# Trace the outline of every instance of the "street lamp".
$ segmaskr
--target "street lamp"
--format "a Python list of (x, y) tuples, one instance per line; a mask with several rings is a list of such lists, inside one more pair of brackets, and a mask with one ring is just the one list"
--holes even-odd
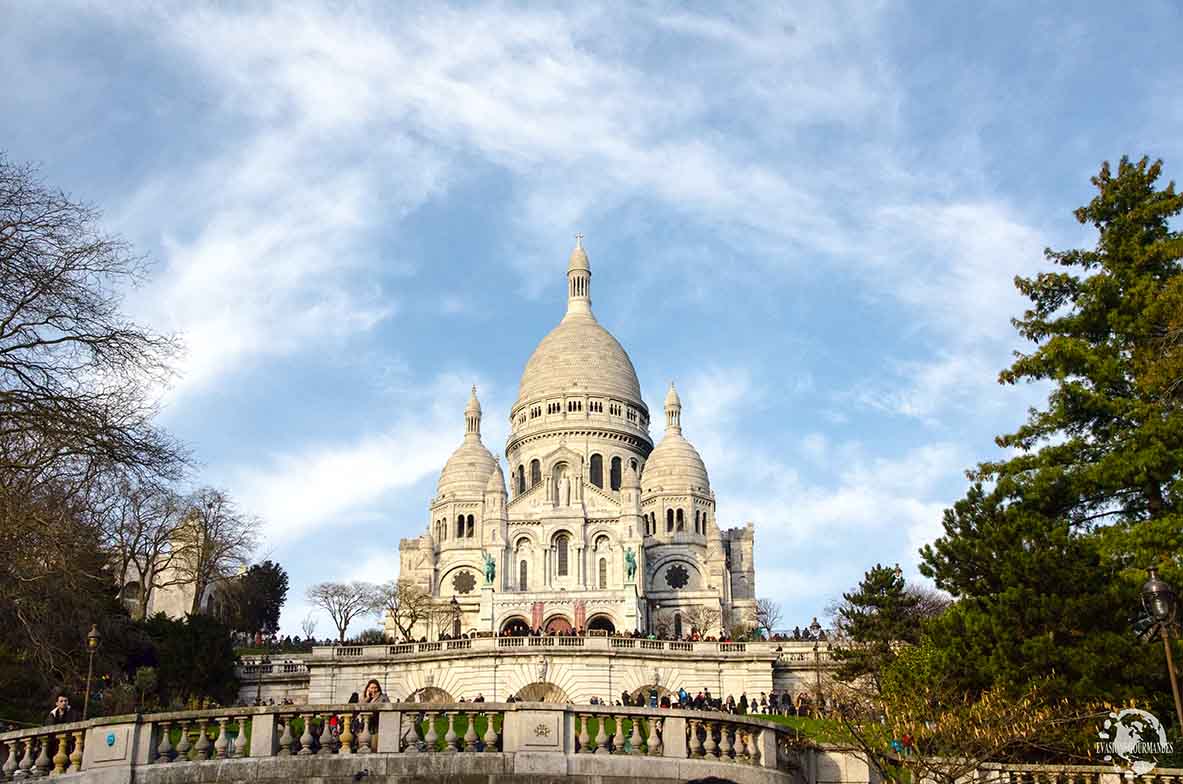
[(1148, 569), (1149, 578), (1142, 588), (1142, 600), (1143, 606), (1153, 624), (1148, 631), (1150, 637), (1157, 630), (1163, 641), (1169, 677), (1179, 724), (1183, 728), (1183, 706), (1173, 660), (1171, 645), (1170, 628), (1175, 623), (1176, 607), (1176, 595), (1172, 587), (1158, 576), (1156, 568), (1152, 567)]
[(818, 622), (816, 617), (814, 617), (809, 627), (810, 636), (814, 641), (813, 649), (815, 665), (815, 674), (816, 678), (815, 689), (815, 697), (813, 709), (815, 720), (820, 714), (821, 702), (820, 653), (819, 647), (820, 643), (820, 635), (822, 628)]
[(88, 670), (85, 695), (84, 699), (83, 720), (87, 719), (92, 676), (93, 674), (93, 658), (101, 642), (101, 638), (96, 624), (92, 624), (92, 626), (86, 637), (86, 642), (88, 654)]
[(453, 638), (458, 638), (460, 634), (460, 627), (461, 607), (456, 596), (453, 595), (450, 605), (453, 619), (452, 634)]

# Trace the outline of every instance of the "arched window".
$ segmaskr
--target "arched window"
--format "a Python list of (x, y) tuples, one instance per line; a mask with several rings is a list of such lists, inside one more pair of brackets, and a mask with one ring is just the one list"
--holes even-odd
[(564, 535), (557, 537), (555, 542), (557, 566), (557, 576), (568, 576), (568, 538)]
[(466, 523), (466, 537), (471, 539), (474, 535), (474, 515), (468, 515)]
[(620, 489), (621, 485), (621, 478), (622, 462), (620, 457), (613, 457), (611, 462), (610, 475), (610, 489), (615, 491)]
[(601, 590), (607, 589), (607, 559), (603, 558), (600, 558), (598, 564), (598, 585)]
[(524, 559), (519, 562), (519, 590), (524, 591), (528, 589), (528, 562)]
[(530, 463), (530, 486), (532, 487), (541, 481), (541, 466), (539, 460), (535, 459)]
[(695, 509), (694, 527), (695, 533), (702, 533), (700, 526), (700, 511)]
[(463, 515), (459, 515), (457, 519), (456, 530), (456, 538), (463, 538), (465, 534), (465, 519)]
[(525, 470), (523, 465), (519, 465), (517, 471), (518, 494), (524, 493), (526, 489), (525, 478)]
[(603, 489), (603, 457), (599, 454), (593, 454), (590, 459), (590, 480), (592, 484)]
[(683, 630), (682, 617), (680, 613), (675, 613), (674, 618), (674, 636), (680, 639), (683, 635)]
[(666, 515), (667, 533), (672, 533), (674, 529), (674, 513), (673, 509), (666, 509)]
[(684, 514), (683, 509), (680, 508), (676, 510), (676, 532), (684, 532)]

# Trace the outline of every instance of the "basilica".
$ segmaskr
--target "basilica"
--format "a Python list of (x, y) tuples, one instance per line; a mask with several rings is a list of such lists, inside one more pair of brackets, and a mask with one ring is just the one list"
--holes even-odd
[(579, 239), (566, 272), (566, 314), (537, 346), (522, 372), (517, 400), (509, 413), (511, 429), (505, 448), (506, 470), (481, 441), (482, 410), (474, 388), (464, 412), (464, 440), (443, 466), (424, 535), (400, 541), (400, 579), (410, 580), (430, 594), (440, 609), (416, 627), (424, 636), (584, 631), (717, 635), (734, 626), (752, 624), (755, 606), (752, 524), (725, 530), (719, 527), (714, 496), (703, 459), (682, 433), (682, 402), (672, 383), (664, 402), (664, 434), (655, 447), (650, 434), (650, 418), (630, 356), (592, 314), (590, 263)]

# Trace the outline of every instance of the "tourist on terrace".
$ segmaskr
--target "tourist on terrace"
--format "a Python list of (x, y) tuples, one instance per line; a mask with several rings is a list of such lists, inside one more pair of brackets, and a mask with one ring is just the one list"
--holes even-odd
[(79, 720), (76, 712), (74, 708), (70, 706), (68, 698), (64, 692), (60, 692), (56, 695), (55, 702), (55, 706), (49, 713), (48, 719), (46, 723), (52, 725), (74, 722)]
[(383, 692), (381, 687), (377, 679), (370, 679), (367, 683), (363, 692), (361, 700), (362, 703), (386, 703), (391, 702)]

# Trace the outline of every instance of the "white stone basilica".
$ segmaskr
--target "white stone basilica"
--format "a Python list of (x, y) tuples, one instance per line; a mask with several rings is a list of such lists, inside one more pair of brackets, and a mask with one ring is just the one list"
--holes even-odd
[(631, 359), (616, 339), (598, 323), (591, 310), (591, 268), (581, 242), (577, 242), (567, 270), (567, 313), (533, 352), (521, 377), (518, 398), (510, 413), (511, 431), (504, 451), (510, 471), (509, 494), (502, 468), (480, 439), (481, 411), (475, 388), (466, 408), (464, 441), (443, 467), (424, 535), (400, 541), (400, 578), (409, 579), (431, 593), (440, 606), (458, 607), (459, 614), (438, 613), (417, 632), (433, 639), (438, 633), (581, 629), (630, 632), (663, 626), (679, 637), (697, 623), (703, 635), (718, 635), (721, 627), (752, 623), (755, 605), (752, 523), (738, 529), (720, 530), (707, 470), (698, 452), (682, 434), (680, 399), (672, 384), (665, 400), (665, 434), (655, 448), (649, 433), (649, 415)]

